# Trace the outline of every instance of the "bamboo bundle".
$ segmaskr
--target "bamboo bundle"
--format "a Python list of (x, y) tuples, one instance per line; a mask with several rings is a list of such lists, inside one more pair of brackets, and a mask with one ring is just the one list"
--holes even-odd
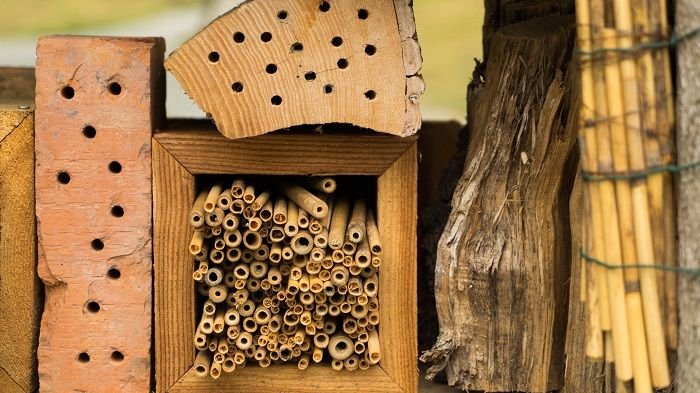
[[(256, 183), (237, 178), (229, 188), (220, 183), (199, 193), (189, 218), (195, 231), (188, 247), (195, 260), (194, 278), (199, 293), (205, 300), (194, 340), (197, 351), (197, 375), (215, 378), (243, 367), (250, 361), (263, 367), (282, 362), (295, 362), (300, 370), (306, 369), (311, 362), (319, 363), (326, 359), (335, 370), (365, 370), (380, 361), (378, 328), (379, 320), (377, 295), (381, 247), (375, 213), (362, 194), (353, 198), (336, 192), (336, 180), (327, 177), (302, 180), (311, 190), (285, 180)], [(278, 190), (263, 188), (262, 184), (278, 184)]]
[(590, 267), (582, 266), (582, 271), (591, 273), (582, 284), (587, 295), (587, 356), (615, 363), (615, 373), (619, 384), (632, 381), (636, 393), (650, 392), (671, 385), (667, 349), (675, 347), (677, 339), (675, 280), (657, 269), (640, 269), (637, 265), (652, 265), (660, 262), (675, 264), (672, 214), (674, 197), (671, 176), (659, 169), (671, 164), (673, 116), (668, 51), (661, 45), (648, 45), (653, 41), (667, 37), (666, 0), (615, 0), (609, 8), (603, 0), (577, 0), (576, 7), (581, 63), (582, 106), (580, 124), (582, 167), (586, 173), (588, 206), (585, 233), (590, 234), (588, 254), (583, 263), (592, 259), (602, 263)]

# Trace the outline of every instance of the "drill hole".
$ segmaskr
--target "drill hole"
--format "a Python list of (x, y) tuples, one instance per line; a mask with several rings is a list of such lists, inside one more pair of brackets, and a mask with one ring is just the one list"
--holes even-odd
[(261, 41), (266, 43), (271, 41), (272, 39), (272, 34), (269, 32), (263, 32), (261, 35)]
[(282, 99), (280, 96), (276, 95), (271, 98), (271, 103), (276, 106), (277, 106), (281, 105), (282, 101)]
[(119, 218), (124, 216), (124, 210), (121, 206), (117, 205), (111, 208), (111, 215), (115, 217)]
[(375, 54), (376, 54), (377, 49), (376, 48), (374, 45), (366, 45), (365, 48), (365, 52), (368, 56), (372, 56)]
[(329, 11), (331, 7), (330, 4), (326, 1), (322, 1), (319, 6), (319, 10), (322, 12), (327, 12)]
[(66, 86), (61, 89), (61, 95), (66, 99), (70, 99), (74, 98), (75, 94), (75, 93), (74, 89), (70, 86)]
[(108, 89), (111, 94), (116, 96), (121, 94), (122, 90), (122, 88), (120, 84), (116, 82), (113, 82), (109, 84)]
[(277, 66), (274, 64), (268, 64), (265, 69), (268, 74), (275, 74), (277, 71)]
[(332, 93), (334, 89), (333, 85), (329, 84), (326, 84), (323, 89), (325, 94), (330, 94)]
[(243, 43), (245, 40), (245, 35), (241, 32), (236, 32), (235, 34), (234, 32), (233, 38), (234, 42), (239, 43)]
[(277, 15), (278, 19), (282, 21), (282, 20), (286, 20), (288, 17), (288, 12), (285, 10), (280, 10)]
[(335, 47), (339, 47), (343, 44), (343, 40), (341, 37), (337, 36), (331, 40), (331, 44)]
[(95, 137), (96, 135), (96, 130), (93, 126), (89, 125), (88, 125), (84, 127), (82, 132), (83, 136), (89, 139), (91, 139)]
[(298, 42), (295, 42), (291, 47), (291, 51), (294, 52), (299, 52), (303, 51), (304, 47), (302, 43)]
[(337, 65), (339, 69), (345, 69), (348, 67), (349, 63), (347, 59), (343, 58), (342, 58), (338, 60)]
[(93, 314), (95, 314), (99, 312), (101, 307), (100, 307), (99, 303), (98, 303), (94, 301), (91, 301), (87, 303), (86, 307), (89, 312)]
[(218, 52), (214, 51), (213, 51), (209, 53), (208, 58), (211, 63), (216, 63), (220, 60), (220, 56)]
[(78, 356), (77, 360), (82, 363), (87, 363), (90, 361), (90, 357), (88, 353), (84, 352), (81, 352)]
[(316, 73), (312, 71), (305, 73), (305, 77), (306, 81), (314, 81), (316, 78)]
[(358, 12), (358, 18), (361, 20), (366, 20), (368, 17), (369, 16), (369, 12), (365, 9), (359, 9)]
[(95, 251), (99, 251), (104, 249), (104, 243), (99, 239), (95, 239), (91, 241), (91, 246)]
[(234, 82), (231, 87), (234, 92), (241, 93), (244, 89), (244, 87), (242, 83), (240, 82)]
[(108, 168), (110, 171), (111, 172), (116, 174), (121, 172), (122, 171), (122, 167), (120, 163), (116, 161), (113, 161), (109, 163)]
[(116, 268), (112, 267), (114, 268), (110, 268), (107, 272), (107, 276), (110, 278), (115, 280), (120, 278), (121, 276), (121, 275), (120, 271)]
[(111, 358), (113, 361), (120, 362), (124, 360), (124, 354), (119, 351), (113, 351), (111, 355)]
[(376, 92), (373, 90), (369, 90), (364, 93), (364, 94), (367, 99), (370, 100), (370, 101), (375, 99), (376, 97)]
[(57, 176), (57, 179), (59, 183), (65, 185), (69, 183), (71, 179), (70, 175), (67, 172), (63, 171), (61, 172), (59, 172)]

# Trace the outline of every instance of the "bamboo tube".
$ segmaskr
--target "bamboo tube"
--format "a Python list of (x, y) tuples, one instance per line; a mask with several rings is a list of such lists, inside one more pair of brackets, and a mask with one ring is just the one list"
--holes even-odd
[(352, 371), (356, 370), (359, 366), (359, 358), (358, 356), (353, 354), (344, 361), (344, 365), (345, 367), (348, 371)]
[(256, 261), (250, 264), (250, 276), (257, 279), (261, 279), (263, 278), (267, 275), (268, 269), (268, 265), (265, 263), (260, 261)]
[(373, 254), (378, 255), (382, 254), (382, 248), (380, 240), (379, 232), (376, 220), (375, 213), (371, 209), (367, 209), (367, 213), (366, 230), (368, 243)]
[(208, 246), (205, 244), (203, 244), (200, 251), (196, 254), (195, 253), (194, 258), (195, 260), (200, 262), (207, 261), (208, 257)]
[(267, 261), (269, 256), (269, 246), (265, 244), (262, 244), (259, 248), (254, 251), (253, 256), (256, 261)]
[(215, 268), (208, 269), (208, 270), (205, 276), (205, 282), (210, 286), (215, 286), (221, 283), (223, 279), (223, 273), (221, 269), (214, 267)]
[(309, 225), (308, 229), (311, 234), (315, 236), (320, 234), (323, 230), (324, 229), (320, 220), (315, 218), (312, 218), (309, 224)]
[(259, 233), (254, 231), (248, 230), (243, 234), (242, 239), (243, 245), (250, 250), (255, 250), (259, 248), (262, 244), (262, 239)]
[(207, 343), (208, 347), (211, 352), (216, 352), (218, 345), (218, 340), (215, 336), (211, 335), (207, 336)]
[(363, 305), (359, 304), (354, 304), (352, 307), (351, 315), (355, 318), (357, 319), (365, 317), (368, 313), (368, 309)]
[(215, 380), (219, 378), (221, 374), (222, 367), (220, 363), (214, 362), (211, 364), (210, 371), (210, 376)]
[(306, 182), (309, 186), (309, 187), (321, 192), (328, 194), (332, 194), (336, 190), (337, 186), (335, 179), (328, 177), (309, 177)]
[[(347, 256), (353, 256), (355, 253), (357, 248), (357, 244), (353, 242), (348, 239), (343, 244), (342, 249), (343, 253)], [(353, 259), (354, 258), (350, 258), (351, 263)]]
[(283, 241), (285, 237), (285, 232), (283, 227), (277, 226), (273, 226), (269, 233), (269, 240), (273, 242), (274, 243), (279, 243)]
[[(226, 337), (222, 336), (223, 337), (219, 337), (217, 351), (221, 354), (225, 355), (228, 351), (229, 349), (228, 342)], [(223, 363), (223, 360), (219, 363)]]
[(232, 263), (238, 262), (240, 259), (242, 255), (240, 248), (236, 247), (231, 247), (233, 248), (228, 248), (226, 252), (226, 260)]
[(334, 359), (331, 362), (331, 366), (333, 370), (339, 371), (343, 369), (344, 367), (344, 362), (340, 360)]
[(234, 308), (230, 308), (225, 312), (224, 317), (225, 324), (231, 326), (238, 325), (240, 322), (240, 315), (238, 311)]
[(219, 334), (222, 333), (225, 327), (225, 321), (224, 317), (225, 315), (225, 311), (223, 307), (219, 309), (218, 309), (215, 314), (213, 324), (213, 333)]
[(259, 231), (262, 227), (262, 220), (258, 217), (253, 217), (248, 220), (248, 228), (252, 231)]
[(263, 207), (269, 200), (271, 196), (271, 192), (269, 191), (265, 191), (258, 195), (254, 200), (251, 205), (251, 208), (256, 212), (260, 211)]
[(349, 273), (346, 267), (340, 266), (336, 266), (332, 269), (331, 276), (332, 276), (331, 281), (334, 285), (338, 286), (346, 284), (349, 278)]
[(204, 215), (205, 213), (204, 208), (204, 204), (208, 194), (208, 192), (204, 191), (200, 191), (194, 203), (190, 214), (190, 218), (189, 222), (193, 228), (201, 228), (204, 224)]
[(271, 221), (273, 217), (273, 202), (269, 199), (263, 206), (259, 213), (259, 215), (262, 221), (266, 223), (270, 223), (273, 221)]
[(241, 199), (235, 199), (232, 203), (230, 209), (232, 213), (237, 214), (242, 214), (246, 207), (245, 206), (245, 202)]
[(249, 220), (256, 216), (256, 212), (253, 211), (251, 207), (247, 207), (244, 209), (242, 214), (245, 219)]
[(306, 231), (300, 231), (292, 237), (291, 243), (291, 247), (294, 252), (298, 255), (306, 255), (310, 254), (313, 248), (313, 237)]
[(335, 333), (337, 327), (335, 321), (331, 320), (326, 320), (324, 323), (323, 328), (323, 332), (327, 334), (327, 335), (331, 335)]
[(364, 197), (359, 197), (355, 200), (347, 229), (346, 238), (353, 243), (358, 243), (364, 239), (366, 231), (366, 203)]
[(349, 217), (349, 209), (350, 207), (348, 198), (340, 197), (335, 204), (330, 224), (328, 243), (331, 249), (336, 250), (341, 248), (345, 239), (345, 235)]
[(212, 361), (211, 357), (211, 353), (205, 350), (206, 351), (198, 351), (194, 362), (194, 366), (196, 375), (200, 377), (204, 377), (209, 374), (209, 370), (211, 366)]
[(224, 213), (222, 209), (215, 207), (212, 212), (208, 212), (205, 216), (205, 222), (207, 226), (213, 227), (217, 227), (221, 225), (224, 217)]
[(334, 335), (330, 340), (327, 349), (329, 354), (333, 359), (342, 361), (346, 359), (353, 354), (354, 350), (352, 341), (349, 337), (342, 335)]
[(228, 292), (227, 288), (223, 285), (219, 284), (220, 285), (212, 286), (209, 290), (209, 299), (216, 303), (220, 303), (226, 300), (226, 295), (227, 297)]
[(270, 311), (267, 309), (263, 307), (258, 307), (255, 312), (254, 315), (254, 319), (257, 324), (262, 325), (266, 324), (270, 321), (271, 315)]
[(236, 365), (232, 356), (227, 356), (222, 364), (222, 370), (226, 373), (230, 373), (236, 370)]
[(197, 285), (197, 292), (202, 296), (208, 296), (209, 288), (210, 290), (209, 286), (204, 283), (199, 283), (201, 284)]
[(243, 351), (251, 347), (253, 343), (253, 339), (252, 335), (248, 332), (241, 332), (237, 338), (236, 339), (236, 347)]
[(202, 231), (194, 231), (189, 247), (190, 254), (195, 255), (196, 255), (202, 251), (202, 247), (204, 239), (204, 235)]
[(377, 311), (370, 311), (370, 313), (368, 315), (368, 320), (371, 325), (377, 326), (379, 322), (379, 315)]
[(217, 207), (218, 207), (224, 211), (230, 210), (230, 206), (233, 200), (230, 189), (225, 189), (219, 196), (216, 203)]
[(206, 213), (210, 213), (214, 212), (218, 198), (222, 192), (222, 187), (220, 184), (216, 184), (210, 189), (205, 200), (204, 205), (204, 209)]
[(316, 363), (320, 363), (323, 359), (323, 350), (320, 348), (314, 348), (312, 356), (313, 361)]
[(225, 249), (226, 245), (223, 239), (224, 238), (218, 237), (214, 239), (214, 249), (218, 250), (220, 251)]
[(245, 188), (246, 188), (245, 183), (242, 179), (238, 179), (234, 180), (230, 189), (232, 194), (233, 198), (240, 199), (243, 197), (244, 192)]
[(298, 227), (302, 229), (306, 229), (308, 228), (310, 224), (309, 213), (308, 213), (304, 210), (299, 210), (298, 216), (297, 219), (297, 223)]
[(370, 366), (370, 365), (369, 361), (363, 358), (361, 360), (360, 358), (359, 364), (358, 366), (360, 370), (368, 370)]
[(278, 225), (283, 226), (287, 223), (287, 211), (288, 203), (285, 198), (279, 197), (275, 202), (273, 212), (274, 213), (273, 218), (273, 222)]
[(195, 333), (194, 340), (195, 348), (199, 350), (206, 350), (208, 349), (206, 343), (207, 335), (202, 332), (198, 329)]
[(312, 216), (321, 219), (328, 214), (328, 207), (326, 203), (305, 189), (297, 185), (283, 181), (278, 184), (279, 189), (292, 201), (298, 205), (302, 209), (308, 212)]
[[(358, 296), (362, 294), (363, 288), (363, 284), (360, 278), (356, 277), (351, 277), (348, 281), (348, 292), (354, 296)], [(366, 280), (369, 281), (370, 279)]]
[(380, 361), (381, 355), (379, 341), (379, 337), (376, 331), (369, 332), (369, 339), (367, 345), (368, 361), (372, 364), (376, 364)]
[(210, 259), (213, 263), (217, 264), (221, 264), (225, 258), (225, 254), (220, 250), (214, 250), (210, 255)]
[(370, 247), (367, 238), (363, 238), (361, 242), (359, 243), (357, 251), (355, 253), (355, 262), (356, 266), (360, 268), (364, 268), (370, 266), (372, 254), (371, 256)]
[(254, 186), (250, 185), (247, 185), (244, 191), (242, 198), (244, 202), (248, 205), (252, 204), (255, 200), (256, 196), (255, 195), (255, 190)]
[(289, 201), (287, 207), (287, 221), (284, 227), (285, 234), (290, 237), (295, 236), (298, 232), (299, 228), (298, 227), (298, 219), (299, 209), (297, 205), (293, 201)]
[(314, 245), (317, 247), (321, 248), (325, 248), (328, 244), (328, 230), (324, 228), (322, 231), (314, 236)]

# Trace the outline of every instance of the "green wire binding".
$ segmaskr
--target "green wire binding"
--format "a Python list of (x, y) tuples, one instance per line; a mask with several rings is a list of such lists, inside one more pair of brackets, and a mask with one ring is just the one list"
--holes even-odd
[(654, 167), (641, 171), (636, 171), (612, 173), (589, 172), (581, 171), (581, 176), (584, 181), (594, 181), (617, 180), (637, 180), (645, 178), (651, 175), (662, 173), (679, 173), (683, 171), (700, 167), (700, 161), (681, 165), (667, 165)]
[(645, 264), (623, 265), (614, 265), (591, 256), (581, 249), (579, 251), (581, 258), (596, 265), (604, 267), (608, 269), (651, 269), (663, 271), (673, 272), (695, 277), (700, 277), (700, 269), (696, 269), (674, 266), (659, 264)]
[(676, 46), (682, 42), (698, 35), (700, 35), (700, 27), (699, 27), (682, 34), (674, 34), (667, 40), (657, 41), (644, 43), (628, 48), (599, 48), (589, 51), (585, 51), (578, 49), (574, 52), (580, 56), (589, 56), (594, 57), (609, 53), (632, 54), (646, 50), (652, 50), (677, 47)]

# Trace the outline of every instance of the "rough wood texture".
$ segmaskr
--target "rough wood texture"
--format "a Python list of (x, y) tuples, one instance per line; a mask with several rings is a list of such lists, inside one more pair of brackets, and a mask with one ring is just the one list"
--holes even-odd
[(569, 71), (573, 42), (573, 20), (565, 17), (549, 17), (506, 27), (493, 36), (485, 84), (470, 106), (474, 106), (473, 128), (466, 166), (453, 198), (451, 214), (439, 244), (436, 274), (436, 296), (441, 333), (437, 343), (423, 358), (436, 364), (429, 375), (445, 368), (449, 383), (464, 389), (491, 391), (548, 391), (562, 388), (564, 380), (564, 344), (567, 316), (567, 295), (571, 252), (568, 204), (575, 172), (575, 160), (571, 158), (575, 140), (575, 109), (578, 101), (575, 74)]
[(36, 236), (34, 210), (34, 112), (33, 108), (19, 109), (17, 105), (0, 105), (0, 374), (0, 391), (10, 393), (31, 392), (37, 389), (36, 360), (36, 349), (39, 329), (40, 309), (40, 286), (35, 267), (36, 261)]
[[(191, 122), (176, 122), (165, 132), (159, 132), (154, 139), (154, 185), (155, 286), (156, 388), (158, 392), (279, 392), (292, 390), (302, 392), (417, 392), (417, 323), (416, 288), (417, 146), (415, 138), (404, 138), (375, 135), (353, 136), (353, 131), (340, 135), (273, 134), (244, 140), (230, 140), (206, 130), (193, 131)], [(194, 360), (192, 340), (195, 331), (194, 318), (194, 287), (192, 278), (192, 260), (186, 249), (192, 234), (187, 218), (195, 195), (195, 174), (334, 174), (323, 167), (336, 169), (339, 156), (356, 157), (352, 162), (340, 159), (347, 167), (340, 168), (338, 173), (378, 176), (377, 217), (384, 250), (379, 286), (380, 316), (383, 322), (379, 333), (382, 352), (380, 367), (359, 373), (334, 372), (326, 367), (303, 370), (293, 367), (274, 365), (266, 369), (251, 366), (216, 380), (197, 378), (191, 368)], [(220, 159), (209, 160), (216, 148), (235, 158), (235, 164), (228, 164), (222, 169)], [(385, 148), (367, 151), (373, 143), (359, 141), (381, 141)]]
[(55, 36), (40, 39), (37, 49), (36, 184), (36, 207), (39, 249), (38, 272), (46, 287), (45, 311), (42, 318), (39, 351), (39, 378), (42, 392), (88, 391), (93, 392), (148, 392), (150, 383), (151, 316), (151, 134), (164, 104), (162, 92), (164, 42), (160, 39), (129, 39)]
[(414, 134), (420, 127), (421, 121), (418, 103), (425, 87), (418, 73), (422, 64), (410, 0), (339, 0), (324, 2), (313, 0), (249, 0), (217, 19), (172, 54), (166, 62), (166, 68), (173, 73), (185, 90), (206, 112), (211, 114), (220, 131), (229, 138), (248, 137), (303, 124), (348, 123), (381, 132), (404, 136)]
[(35, 85), (34, 68), (28, 68), (0, 67), (0, 101), (8, 101), (24, 103), (24, 101), (33, 102), (34, 98)]
[[(700, 161), (700, 69), (698, 65), (700, 58), (700, 40), (696, 37), (680, 44), (678, 50), (678, 124), (677, 143), (679, 164), (686, 164)], [(679, 332), (678, 363), (675, 390), (680, 393), (694, 393), (700, 391), (700, 379), (697, 372), (700, 367), (700, 297), (700, 278), (680, 274), (678, 291), (679, 309)], [(680, 177), (678, 203), (679, 263), (680, 267), (700, 269), (700, 206), (697, 199), (700, 194), (700, 171), (695, 169), (683, 172)], [(676, 33), (682, 34), (700, 26), (700, 3), (694, 0), (677, 0), (676, 5)]]

